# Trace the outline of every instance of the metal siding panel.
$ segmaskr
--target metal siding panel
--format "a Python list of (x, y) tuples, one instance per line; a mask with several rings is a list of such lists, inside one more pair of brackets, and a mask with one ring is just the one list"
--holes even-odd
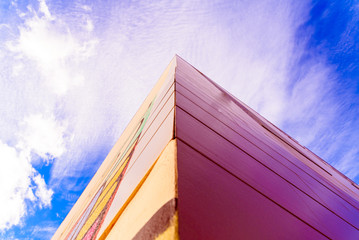
[(208, 240), (213, 239), (299, 239), (326, 239), (326, 237), (304, 223), (237, 178), (178, 140), (178, 187), (179, 233), (180, 239), (204, 239)]
[[(356, 205), (350, 203), (354, 201), (345, 193), (334, 188), (319, 175), (300, 161), (287, 154), (291, 161), (282, 156), (272, 149), (273, 143), (269, 146), (259, 140), (247, 132), (237, 124), (236, 128), (237, 132), (219, 120), (209, 113), (205, 111), (178, 92), (176, 97), (177, 105), (189, 113), (203, 123), (221, 135), (227, 138), (230, 142), (249, 154), (262, 163), (302, 190), (309, 195), (356, 226), (359, 227), (359, 211)], [(303, 169), (299, 168), (298, 165), (302, 167)], [(221, 120), (225, 120), (223, 117)]]
[[(320, 165), (320, 167), (290, 147), (286, 144), (273, 137), (273, 135), (252, 119), (250, 120), (245, 118), (249, 116), (239, 108), (233, 109), (232, 113), (229, 108), (233, 108), (233, 105), (227, 102), (223, 102), (221, 104), (210, 96), (205, 94), (198, 89), (192, 89), (190, 91), (177, 82), (176, 87), (177, 94), (176, 105), (181, 104), (181, 102), (187, 102), (184, 104), (191, 104), (190, 102), (194, 103), (204, 111), (210, 114), (227, 126), (238, 133), (249, 141), (260, 147), (263, 150), (270, 153), (275, 159), (285, 158), (289, 162), (282, 162), (289, 167), (294, 167), (290, 165), (295, 165), (295, 167), (307, 173), (318, 182), (335, 193), (337, 195), (344, 199), (357, 209), (359, 209), (358, 201), (355, 200), (349, 192), (347, 188), (338, 182), (336, 177), (329, 175)], [(190, 112), (194, 113), (194, 110), (190, 108), (185, 108)], [(186, 99), (182, 99), (184, 95)], [(272, 135), (271, 138), (267, 135)]]
[[(178, 139), (183, 140), (194, 148), (231, 173), (241, 179), (276, 203), (321, 232), (333, 238), (339, 239), (340, 237), (347, 236), (359, 238), (359, 231), (329, 210), (314, 200), (277, 174), (249, 155), (244, 152), (192, 117), (179, 108), (176, 108), (176, 119), (177, 123), (176, 128)], [(250, 144), (245, 148), (250, 152), (257, 151)], [(227, 132), (226, 137), (235, 138), (234, 132)]]

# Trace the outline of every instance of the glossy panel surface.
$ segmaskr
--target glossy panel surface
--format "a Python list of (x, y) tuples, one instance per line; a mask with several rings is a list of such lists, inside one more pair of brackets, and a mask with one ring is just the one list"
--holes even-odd
[(178, 186), (179, 232), (180, 240), (193, 239), (268, 239), (327, 239), (327, 238), (280, 207), (255, 190), (245, 183), (179, 140), (178, 141)]
[[(359, 205), (357, 199), (358, 194), (349, 181), (329, 165), (299, 144), (244, 104), (238, 101), (224, 90), (181, 59), (177, 60), (176, 76), (176, 137), (183, 143), (193, 150), (187, 156), (178, 158), (179, 184), (179, 216), (180, 236), (187, 236), (185, 232), (191, 230), (181, 225), (190, 219), (181, 217), (191, 215), (191, 218), (197, 218), (195, 213), (188, 213), (187, 207), (196, 212), (194, 205), (212, 205), (212, 197), (218, 198), (217, 194), (210, 197), (212, 193), (202, 193), (209, 198), (198, 197), (209, 177), (205, 176), (201, 179), (191, 180), (200, 182), (196, 191), (189, 181), (185, 181), (187, 174), (193, 175), (186, 167), (180, 168), (186, 158), (191, 159), (190, 163), (201, 162), (200, 170), (206, 171), (206, 166), (210, 169), (209, 165), (214, 164), (218, 169), (211, 169), (211, 173), (222, 170), (243, 183), (249, 187), (245, 194), (230, 197), (238, 197), (238, 201), (256, 196), (252, 191), (258, 193), (265, 198), (262, 202), (268, 201), (285, 211), (285, 215), (278, 215), (278, 219), (270, 224), (274, 232), (279, 231), (286, 232), (285, 237), (272, 235), (274, 239), (290, 239), (288, 233), (297, 236), (304, 234), (303, 239), (316, 239), (312, 233), (305, 235), (308, 230), (291, 226), (291, 230), (287, 232), (286, 226), (281, 229), (277, 226), (289, 221), (292, 217), (298, 221), (306, 226), (323, 237), (334, 239), (354, 239), (359, 238)], [(213, 208), (213, 220), (209, 220), (210, 216), (204, 217), (205, 221), (213, 221), (224, 212), (229, 211), (226, 206), (218, 204), (217, 208)], [(266, 223), (262, 225), (253, 223), (252, 229), (269, 231)], [(231, 210), (241, 212), (241, 208), (233, 204)], [(227, 188), (226, 183), (222, 186), (219, 182), (212, 187)], [(262, 214), (254, 208), (252, 213), (255, 217)], [(221, 227), (212, 223), (211, 232)], [(183, 147), (178, 147), (179, 157), (183, 152)], [(202, 240), (207, 237), (192, 235), (188, 239), (195, 236)], [(202, 175), (196, 170), (192, 169), (198, 177)], [(201, 163), (205, 160), (212, 163), (208, 165)], [(228, 191), (238, 191), (233, 183), (233, 189)], [(233, 201), (222, 197), (222, 201)], [(204, 214), (198, 209), (198, 215)], [(230, 237), (235, 239), (236, 234)], [(197, 227), (202, 227), (198, 222)]]

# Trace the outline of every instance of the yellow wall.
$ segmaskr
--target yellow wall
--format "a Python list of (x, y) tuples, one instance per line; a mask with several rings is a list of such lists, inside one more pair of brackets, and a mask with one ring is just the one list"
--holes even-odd
[[(146, 175), (137, 190), (128, 200), (127, 205), (120, 210), (110, 226), (99, 239), (131, 239), (150, 221), (155, 221), (155, 219), (151, 219), (160, 208), (171, 200), (175, 202), (177, 198), (176, 156), (177, 152), (176, 140), (172, 140), (167, 146), (162, 153), (151, 169)], [(173, 206), (173, 208), (166, 212), (170, 217), (170, 221), (166, 223), (166, 226), (163, 226), (166, 231), (166, 236), (170, 235), (175, 236), (176, 231), (174, 231), (177, 221), (175, 217), (176, 206)], [(156, 232), (148, 233), (157, 236), (165, 231), (157, 233)], [(157, 228), (162, 226), (156, 226)]]

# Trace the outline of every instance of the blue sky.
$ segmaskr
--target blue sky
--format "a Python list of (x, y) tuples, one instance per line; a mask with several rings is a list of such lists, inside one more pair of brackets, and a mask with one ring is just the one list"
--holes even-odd
[(256, 1), (158, 1), (150, 3), (143, 1), (108, 1), (9, 0), (0, 2), (0, 190), (0, 239), (49, 239), (60, 224), (171, 59), (177, 53), (205, 74), (355, 181), (359, 183), (359, 21), (359, 1), (280, 1), (276, 0)]

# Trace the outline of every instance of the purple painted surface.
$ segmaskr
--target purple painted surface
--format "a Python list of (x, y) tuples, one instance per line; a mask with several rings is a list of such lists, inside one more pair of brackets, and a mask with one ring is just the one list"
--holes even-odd
[(322, 238), (343, 239), (359, 239), (359, 195), (348, 180), (340, 175), (338, 171), (298, 144), (287, 135), (247, 108), (184, 61), (178, 58), (176, 72), (176, 136), (179, 140), (178, 147), (178, 165), (179, 225), (180, 237), (186, 239), (318, 239)]
[(327, 239), (326, 237), (262, 195), (243, 182), (180, 141), (178, 141), (178, 189), (179, 199), (178, 203), (179, 215), (179, 233), (180, 239), (252, 239)]
[[(305, 161), (302, 161), (307, 159), (303, 157), (300, 162), (290, 151), (281, 145), (277, 144), (265, 134), (263, 134), (263, 127), (259, 126), (262, 132), (253, 131), (254, 126), (247, 123), (245, 124), (237, 118), (233, 117), (229, 117), (225, 114), (223, 108), (219, 113), (213, 106), (214, 104), (218, 104), (209, 99), (204, 96), (198, 97), (193, 94), (177, 83), (176, 87), (177, 91), (177, 95), (176, 99), (177, 105), (181, 105), (181, 102), (185, 102), (183, 106), (191, 105), (185, 109), (193, 115), (198, 116), (195, 112), (199, 111), (215, 119), (213, 121), (219, 121), (228, 128), (237, 133), (242, 137), (245, 138), (244, 141), (248, 141), (256, 146), (263, 151), (268, 153), (275, 159), (283, 159), (287, 161), (280, 161), (289, 168), (296, 172), (299, 171), (305, 173), (301, 175), (301, 178), (305, 177), (313, 178), (317, 183), (313, 184), (320, 184), (337, 195), (344, 199), (356, 208), (359, 209), (359, 203), (349, 195), (342, 191), (344, 190), (349, 190), (344, 188), (340, 183), (341, 189), (327, 178), (331, 179), (335, 178), (313, 164), (309, 160)], [(196, 92), (196, 88), (191, 90)], [(209, 123), (212, 123), (212, 119)], [(310, 166), (314, 167), (314, 170)]]
[[(233, 131), (237, 132), (239, 134), (244, 138), (272, 156), (276, 159), (285, 159), (288, 161), (282, 161), (283, 164), (295, 171), (305, 171), (303, 177), (308, 176), (327, 188), (334, 192), (359, 210), (359, 205), (357, 201), (343, 191), (344, 186), (333, 183), (330, 180), (334, 179), (329, 174), (313, 164), (309, 160), (305, 161), (302, 161), (307, 159), (303, 157), (300, 162), (288, 149), (289, 147), (285, 148), (275, 142), (265, 134), (263, 134), (263, 127), (258, 125), (254, 120), (248, 121), (244, 124), (238, 116), (238, 112), (244, 112), (237, 108), (237, 115), (234, 113), (226, 113), (226, 104), (222, 103), (223, 107), (220, 108), (219, 102), (212, 99), (203, 94), (198, 97), (191, 93), (179, 84), (177, 82), (176, 89), (177, 93), (176, 100), (176, 104), (179, 105), (184, 102), (183, 108), (189, 103), (193, 106), (194, 105), (201, 107), (195, 110), (190, 107), (185, 109), (192, 114), (197, 111), (201, 111), (208, 115), (212, 115), (216, 120), (221, 122)], [(190, 89), (197, 94), (200, 94), (200, 90), (195, 88)], [(177, 80), (181, 81), (181, 77), (177, 75)], [(195, 104), (191, 104), (191, 101), (195, 102)], [(259, 128), (262, 131), (258, 131), (258, 126)], [(342, 189), (338, 188), (341, 186)]]
[[(249, 115), (245, 112), (252, 112), (241, 103), (227, 94), (218, 86), (196, 71), (192, 66), (178, 58), (178, 66), (176, 70), (176, 88), (179, 93), (184, 89), (181, 85), (189, 89), (197, 95), (195, 102), (200, 104), (204, 102), (213, 110), (209, 111), (216, 117), (221, 117), (221, 122), (231, 122), (233, 126), (243, 126), (252, 134), (275, 150), (270, 154), (281, 154), (291, 161), (297, 161), (299, 167), (312, 174), (316, 175), (322, 175), (316, 180), (324, 181), (326, 186), (339, 189), (338, 193), (345, 193), (346, 200), (349, 201), (358, 208), (359, 196), (358, 190), (351, 183), (351, 181), (344, 177), (340, 173), (325, 162), (317, 157), (317, 156), (298, 144), (289, 137), (279, 130), (275, 131), (277, 135), (273, 134), (266, 129), (271, 129), (274, 131), (276, 127), (267, 122), (263, 122), (262, 126), (252, 118), (253, 114)], [(257, 114), (253, 117), (257, 119), (262, 118)], [(291, 146), (286, 143), (292, 142)], [(301, 159), (298, 161), (294, 158)], [(185, 94), (187, 98), (189, 94)], [(202, 100), (198, 102), (198, 98)], [(279, 137), (285, 141), (280, 140)], [(329, 175), (328, 172), (334, 176)]]
[[(282, 207), (304, 222), (331, 238), (338, 239), (343, 236), (347, 236), (359, 238), (359, 231), (352, 226), (350, 222), (345, 220), (311, 198), (302, 191), (292, 185), (289, 181), (285, 181), (281, 176), (262, 165), (258, 161), (241, 150), (184, 112), (177, 107), (176, 112), (177, 123), (176, 127), (178, 139), (182, 140), (207, 157), (208, 161), (212, 161), (226, 170), (228, 174), (235, 176), (245, 182), (255, 190), (261, 193), (276, 204)], [(181, 199), (181, 194), (179, 189), (179, 199)], [(246, 149), (251, 152), (254, 149)], [(178, 162), (183, 161), (178, 158)], [(179, 178), (179, 184), (182, 179)], [(178, 148), (178, 152), (182, 151)], [(353, 216), (356, 215), (354, 211)]]
[[(204, 111), (196, 105), (191, 102), (187, 101), (179, 91), (176, 98), (177, 105), (192, 115), (195, 115), (198, 120), (206, 123), (207, 126), (228, 140), (232, 144), (246, 152), (258, 161), (272, 170), (302, 191), (309, 195), (314, 199), (331, 209), (341, 216), (343, 216), (358, 227), (359, 225), (359, 219), (355, 214), (359, 215), (359, 210), (349, 202), (345, 200), (347, 195), (335, 189), (330, 189), (323, 183), (316, 180), (320, 179), (320, 175), (314, 172), (310, 175), (308, 173), (311, 169), (307, 167), (305, 172), (282, 156), (277, 153), (262, 142), (252, 136), (252, 142), (246, 140), (251, 137), (249, 133), (245, 134), (246, 138), (242, 137), (243, 133), (242, 129), (236, 132), (211, 115)], [(295, 158), (292, 160), (296, 160), (296, 164), (302, 165), (304, 164)], [(312, 175), (317, 175), (314, 179)]]

